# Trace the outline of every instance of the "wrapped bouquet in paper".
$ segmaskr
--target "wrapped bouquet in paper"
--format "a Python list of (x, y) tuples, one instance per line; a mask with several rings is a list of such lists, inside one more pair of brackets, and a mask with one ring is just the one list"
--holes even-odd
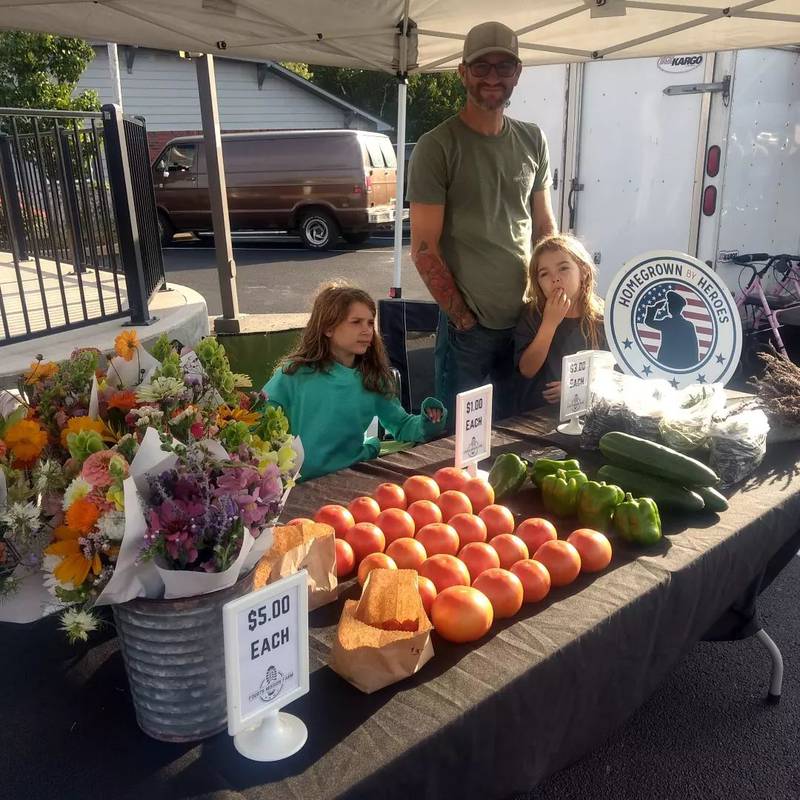
[(274, 528), (271, 547), (257, 565), (253, 588), (260, 588), (304, 569), (308, 571), (308, 608), (312, 610), (335, 600), (338, 594), (338, 584), (336, 574), (336, 557), (334, 529), (328, 525), (317, 523), (303, 523), (299, 525), (279, 526)]
[(369, 573), (360, 601), (346, 601), (332, 647), (329, 664), (332, 669), (363, 692), (370, 693), (415, 674), (434, 656), (431, 635), (432, 626), (424, 610), (417, 586), (417, 574), (415, 570), (397, 570), (375, 569)]

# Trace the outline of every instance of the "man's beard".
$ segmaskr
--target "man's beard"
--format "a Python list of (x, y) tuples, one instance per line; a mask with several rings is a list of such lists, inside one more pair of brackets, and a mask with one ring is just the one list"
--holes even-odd
[(509, 103), (510, 91), (503, 86), (501, 92), (490, 97), (485, 97), (480, 94), (481, 84), (467, 88), (470, 97), (475, 104), (482, 109), (488, 111), (495, 111), (506, 107)]

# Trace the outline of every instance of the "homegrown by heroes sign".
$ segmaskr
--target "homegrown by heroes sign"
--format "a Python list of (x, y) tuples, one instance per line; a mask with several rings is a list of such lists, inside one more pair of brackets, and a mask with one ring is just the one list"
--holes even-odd
[(622, 371), (643, 378), (664, 378), (676, 389), (696, 383), (728, 382), (739, 364), (742, 340), (740, 317), (731, 293), (723, 281), (703, 263), (689, 255), (672, 251), (647, 252), (628, 261), (613, 280), (606, 297), (605, 330), (609, 346)]

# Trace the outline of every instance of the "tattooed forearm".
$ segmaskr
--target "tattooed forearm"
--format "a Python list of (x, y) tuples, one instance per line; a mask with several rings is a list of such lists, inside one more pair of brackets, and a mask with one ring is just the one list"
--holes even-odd
[(451, 320), (457, 328), (471, 328), (475, 323), (475, 317), (465, 302), (449, 270), (440, 256), (431, 249), (426, 242), (422, 241), (412, 254), (412, 259), (422, 279), (433, 297)]

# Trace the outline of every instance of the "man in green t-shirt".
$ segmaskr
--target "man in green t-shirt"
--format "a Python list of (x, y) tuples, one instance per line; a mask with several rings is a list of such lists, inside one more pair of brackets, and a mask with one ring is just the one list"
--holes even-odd
[(407, 193), (411, 211), (411, 246), (413, 263), (441, 310), (436, 346), (436, 393), (448, 409), (454, 407), (454, 394), (492, 381), (496, 419), (516, 413), (513, 332), (521, 311), (529, 261), (535, 241), (558, 230), (550, 203), (549, 159), (546, 139), (537, 125), (506, 118), (504, 110), (521, 73), (517, 37), (512, 30), (497, 22), (486, 22), (471, 29), (466, 38), (459, 73), (468, 95), (463, 110), (420, 138), (412, 153)]

